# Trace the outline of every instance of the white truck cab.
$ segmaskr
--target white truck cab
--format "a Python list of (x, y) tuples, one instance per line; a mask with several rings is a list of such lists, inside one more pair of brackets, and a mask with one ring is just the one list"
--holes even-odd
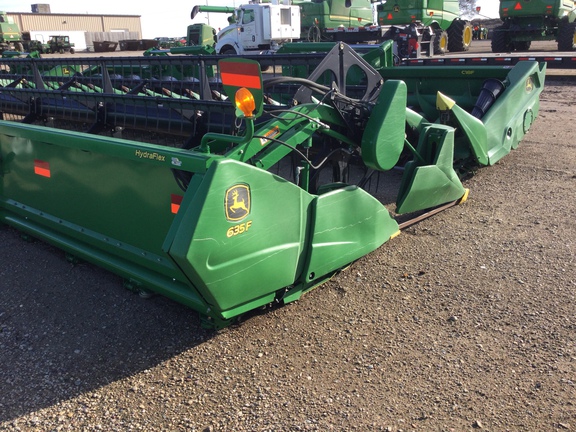
[(282, 43), (289, 42), (300, 37), (301, 28), (300, 7), (286, 4), (270, 3), (254, 3), (239, 6), (234, 13), (235, 22), (221, 30), (218, 34), (215, 49), (216, 53), (241, 55), (251, 53), (264, 53), (276, 51)]

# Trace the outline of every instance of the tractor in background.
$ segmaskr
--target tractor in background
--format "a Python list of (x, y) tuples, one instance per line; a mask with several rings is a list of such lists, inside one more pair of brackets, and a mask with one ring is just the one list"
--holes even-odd
[(74, 43), (70, 42), (69, 36), (56, 35), (54, 36), (50, 36), (48, 43), (49, 49), (51, 53), (59, 53), (61, 54), (69, 52), (71, 54), (75, 53)]

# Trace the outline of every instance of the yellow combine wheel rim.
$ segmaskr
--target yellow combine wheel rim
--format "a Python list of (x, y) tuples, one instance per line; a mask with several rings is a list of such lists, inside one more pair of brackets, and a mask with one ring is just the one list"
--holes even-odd
[(463, 40), (465, 45), (467, 45), (471, 44), (473, 36), (472, 29), (468, 26), (467, 26), (464, 31), (464, 35)]
[(442, 35), (440, 39), (439, 45), (442, 49), (446, 48), (447, 44), (447, 39), (445, 35)]

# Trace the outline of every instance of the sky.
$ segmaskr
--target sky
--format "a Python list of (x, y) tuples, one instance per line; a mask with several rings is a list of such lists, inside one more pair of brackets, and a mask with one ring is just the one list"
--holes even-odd
[[(49, 4), (52, 13), (95, 14), (103, 15), (110, 14), (141, 15), (142, 38), (149, 39), (156, 37), (180, 37), (185, 35), (187, 26), (194, 23), (207, 23), (218, 29), (227, 25), (226, 15), (215, 13), (200, 13), (194, 20), (190, 20), (190, 13), (194, 5), (205, 5), (209, 2), (210, 6), (238, 6), (249, 1), (234, 0), (207, 0), (195, 2), (189, 2), (178, 0), (147, 1), (123, 0), (92, 0), (80, 2), (76, 1), (63, 0), (30, 1), (22, 0), (3, 0), (1, 6), (4, 11), (11, 12), (31, 12), (31, 4)], [(498, 18), (498, 0), (478, 0), (477, 5), (481, 6), (481, 14), (487, 17)]]

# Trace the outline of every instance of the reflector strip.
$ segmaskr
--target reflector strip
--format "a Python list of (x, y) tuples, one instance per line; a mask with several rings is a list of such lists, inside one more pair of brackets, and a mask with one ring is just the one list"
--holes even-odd
[(171, 195), (171, 212), (175, 215), (178, 211), (180, 207), (181, 203), (183, 199), (183, 196), (172, 194)]
[(229, 86), (252, 88), (257, 89), (261, 89), (261, 83), (258, 65), (253, 63), (227, 62), (222, 62), (220, 68), (222, 83)]
[(49, 178), (51, 177), (50, 167), (48, 162), (36, 159), (34, 161), (34, 170), (35, 174)]

